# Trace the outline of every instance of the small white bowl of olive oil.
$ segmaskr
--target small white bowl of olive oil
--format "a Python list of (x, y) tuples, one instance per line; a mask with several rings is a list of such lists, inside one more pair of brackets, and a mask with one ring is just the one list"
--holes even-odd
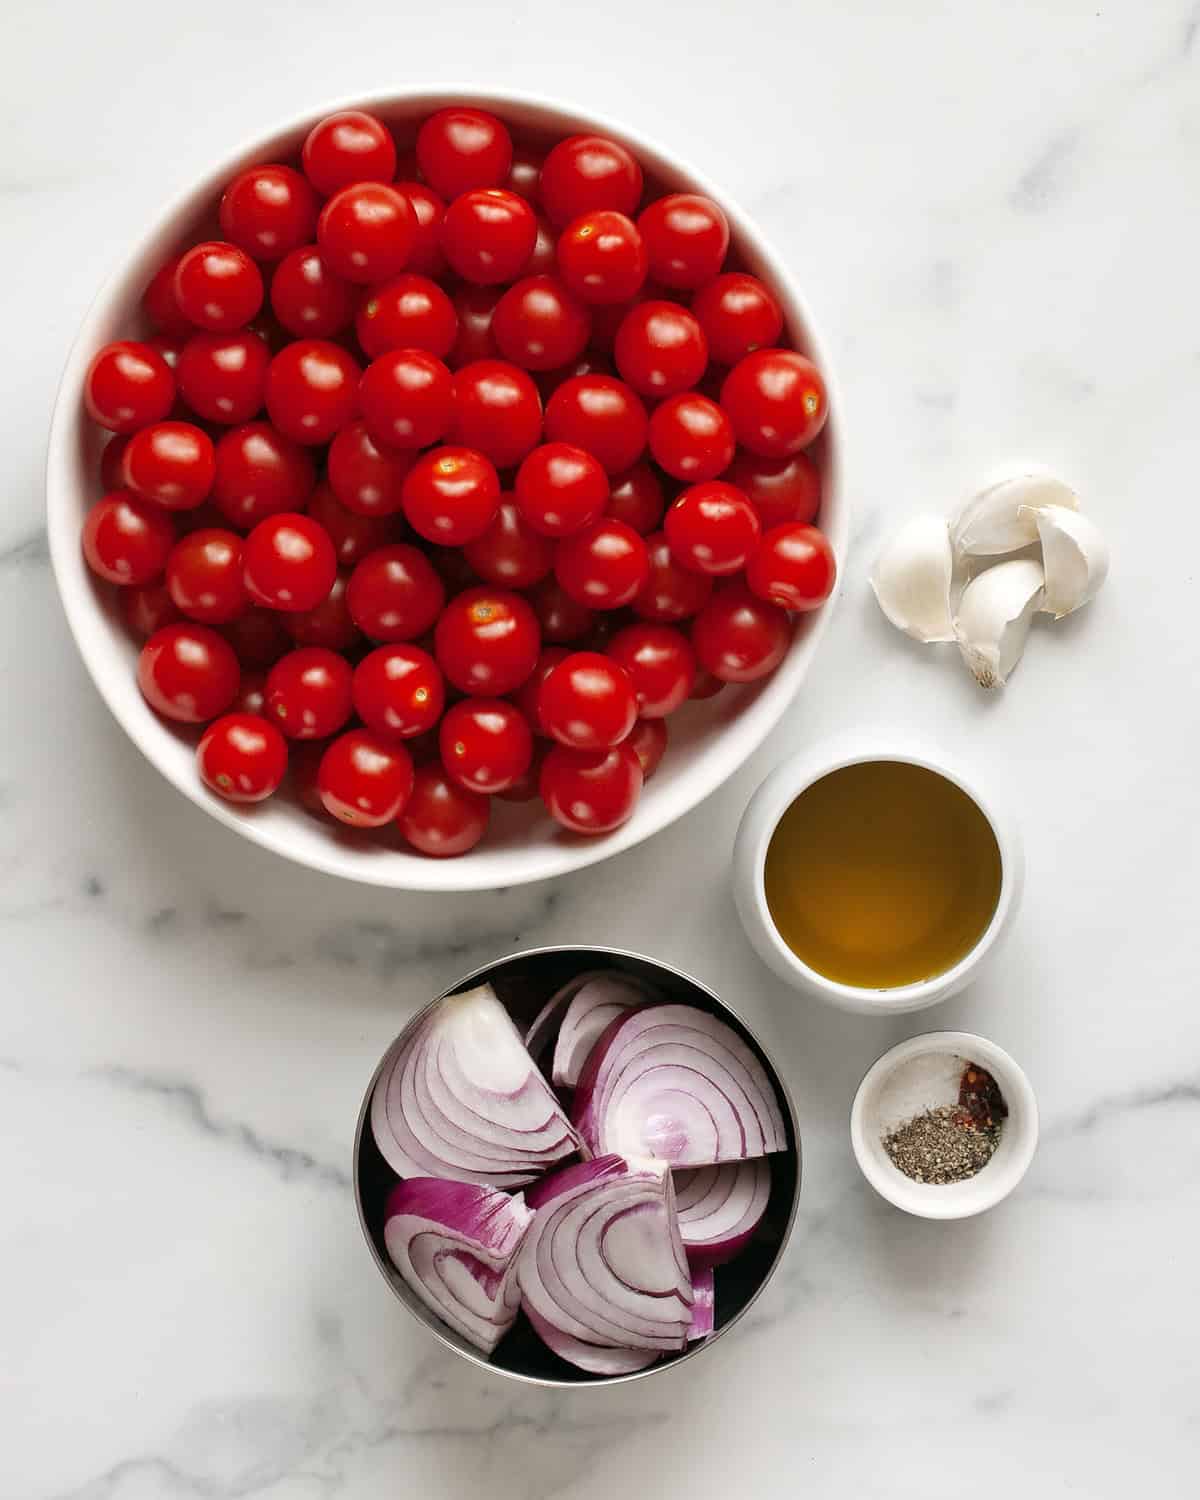
[(813, 747), (779, 765), (750, 800), (736, 838), (733, 862), (735, 898), (745, 930), (761, 957), (785, 981), (843, 1009), (865, 1013), (900, 1013), (928, 1007), (958, 991), (976, 975), (1014, 916), (1023, 880), (1023, 857), (1017, 826), (1000, 804), (938, 750), (905, 743), (898, 746), (880, 737), (849, 737)]

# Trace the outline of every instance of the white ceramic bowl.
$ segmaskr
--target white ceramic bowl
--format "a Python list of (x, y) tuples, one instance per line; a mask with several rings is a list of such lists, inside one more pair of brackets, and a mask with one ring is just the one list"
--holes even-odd
[[(736, 905), (748, 936), (763, 960), (786, 982), (840, 1008), (861, 1013), (896, 1014), (930, 1006), (962, 989), (975, 975), (1013, 919), (1023, 884), (1023, 852), (1017, 825), (1003, 805), (933, 747), (894, 741), (881, 732), (867, 732), (839, 737), (814, 746), (782, 763), (763, 783), (748, 804), (737, 833), (732, 864)], [(856, 987), (834, 981), (805, 964), (785, 942), (771, 917), (765, 893), (764, 870), (768, 844), (783, 814), (803, 790), (833, 771), (862, 762), (891, 760), (926, 767), (960, 787), (982, 810), (997, 837), (1002, 863), (1001, 891), (991, 921), (973, 949), (952, 968), (923, 982), (889, 988)]]
[[(1036, 1099), (1026, 1074), (1006, 1051), (991, 1041), (970, 1033), (946, 1031), (916, 1036), (885, 1052), (867, 1072), (855, 1096), (850, 1117), (851, 1142), (858, 1163), (869, 1184), (891, 1204), (911, 1214), (932, 1219), (955, 1219), (971, 1216), (991, 1208), (1012, 1192), (1026, 1173), (1036, 1150), (1039, 1128)], [(994, 1155), (975, 1176), (959, 1183), (929, 1184), (915, 1182), (893, 1164), (882, 1144), (882, 1136), (929, 1107), (953, 1102), (953, 1092), (930, 1098), (920, 1083), (922, 1065), (935, 1064), (945, 1058), (949, 1071), (958, 1063), (974, 1062), (991, 1073), (1009, 1110)]]
[(331, 874), (377, 885), (426, 890), (484, 890), (556, 876), (606, 858), (659, 831), (708, 796), (758, 747), (796, 693), (824, 631), (833, 602), (801, 620), (787, 658), (772, 677), (747, 689), (727, 688), (712, 701), (685, 706), (671, 721), (672, 746), (630, 821), (610, 835), (589, 840), (565, 834), (530, 808), (495, 802), (492, 829), (480, 848), (461, 858), (441, 862), (326, 829), (283, 797), (251, 809), (240, 809), (209, 794), (195, 774), (193, 741), (156, 717), (140, 697), (135, 678), (136, 647), (118, 618), (112, 589), (96, 584), (81, 557), (80, 530), (85, 512), (99, 495), (97, 468), (104, 437), (82, 412), (81, 389), (87, 366), (96, 350), (112, 338), (140, 332), (140, 294), (161, 262), (200, 228), (230, 177), (248, 164), (293, 157), (313, 123), (335, 109), (362, 106), (402, 130), (447, 103), (468, 102), (493, 110), (523, 135), (547, 140), (580, 131), (597, 131), (627, 143), (656, 187), (705, 193), (721, 203), (731, 223), (734, 247), (746, 265), (773, 285), (785, 309), (788, 337), (817, 361), (830, 387), (831, 416), (820, 446), (824, 488), (821, 523), (838, 557), (845, 557), (849, 514), (841, 483), (841, 407), (829, 359), (791, 274), (728, 195), (664, 148), (620, 124), (515, 94), (467, 89), (433, 94), (410, 93), (336, 101), (241, 147), (165, 209), (93, 303), (66, 364), (50, 433), (47, 473), (48, 528), (52, 559), (66, 614), (87, 668), (112, 712), (134, 743), (177, 789), (230, 828), (285, 857)]

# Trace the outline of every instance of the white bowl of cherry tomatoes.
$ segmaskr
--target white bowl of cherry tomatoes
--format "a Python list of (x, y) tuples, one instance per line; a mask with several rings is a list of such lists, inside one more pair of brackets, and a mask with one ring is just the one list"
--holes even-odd
[(840, 473), (839, 411), (819, 338), (792, 277), (738, 208), (687, 165), (629, 129), (518, 96), (389, 95), (305, 118), (241, 150), (168, 207), (95, 302), (69, 358), (52, 424), (47, 479), (51, 555), (69, 621), (94, 682), (129, 737), (178, 789), (231, 828), (286, 857), (338, 876), (402, 889), (484, 889), (555, 876), (607, 857), (656, 832), (708, 796), (764, 739), (796, 692), (823, 631), (849, 526)]

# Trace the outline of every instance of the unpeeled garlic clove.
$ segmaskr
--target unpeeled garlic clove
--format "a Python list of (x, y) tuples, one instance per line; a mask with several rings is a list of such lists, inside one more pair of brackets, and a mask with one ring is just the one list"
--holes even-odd
[(1032, 521), (1041, 540), (1045, 581), (1045, 594), (1041, 610), (1059, 619), (1094, 599), (1106, 579), (1109, 569), (1109, 551), (1107, 542), (1094, 524), (1078, 512), (1055, 505), (1021, 509), (1024, 517)]
[(1060, 480), (1050, 475), (1024, 474), (1000, 482), (986, 489), (965, 503), (951, 523), (951, 539), (956, 558), (1004, 555), (1037, 542), (1038, 528), (1030, 512), (1052, 506), (1074, 511), (1079, 509), (1078, 496)]
[(948, 528), (944, 517), (924, 513), (913, 518), (890, 541), (876, 562), (870, 581), (881, 610), (891, 623), (914, 639), (926, 643), (953, 641), (956, 637), (949, 603), (953, 563)]
[(971, 579), (962, 593), (955, 622), (961, 655), (979, 684), (987, 689), (1002, 686), (1020, 659), (1032, 620), (1043, 600), (1045, 576), (1041, 563), (1030, 559), (1015, 559), (995, 565)]

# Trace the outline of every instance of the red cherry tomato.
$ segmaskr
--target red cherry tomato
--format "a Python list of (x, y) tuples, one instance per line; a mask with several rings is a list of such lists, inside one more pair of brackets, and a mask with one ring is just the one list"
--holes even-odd
[(418, 638), (431, 628), (441, 612), (445, 596), (443, 584), (427, 557), (413, 546), (398, 544), (369, 553), (354, 569), (348, 587), (349, 609), (355, 622), (365, 635), (376, 641), (408, 641)]
[(683, 568), (674, 558), (666, 534), (660, 532), (647, 538), (649, 573), (645, 583), (633, 602), (633, 610), (640, 618), (657, 623), (674, 623), (688, 618), (699, 612), (707, 602), (713, 590), (713, 580), (711, 576)]
[(641, 764), (634, 750), (626, 743), (608, 749), (576, 750), (557, 744), (551, 747), (543, 762), (540, 781), (541, 796), (549, 812), (562, 826), (576, 833), (594, 835), (611, 831), (628, 820), (635, 809), (643, 784)]
[(543, 214), (537, 213), (535, 217), (536, 225), (536, 235), (532, 251), (521, 271), (524, 276), (536, 276), (553, 274), (558, 268), (557, 253), (557, 242), (553, 228)]
[(390, 183), (396, 171), (396, 149), (389, 132), (380, 120), (364, 111), (348, 110), (329, 116), (316, 125), (305, 140), (302, 152), (304, 173), (322, 195), (331, 195), (343, 187), (362, 181)]
[(438, 663), (448, 680), (463, 693), (487, 697), (501, 696), (518, 688), (534, 670), (540, 647), (540, 633), (536, 616), (527, 601), (516, 593), (480, 586), (463, 592), (448, 602), (438, 620), (435, 632), (435, 652)]
[(208, 421), (230, 425), (247, 422), (260, 411), (264, 403), (267, 375), (271, 357), (267, 342), (256, 334), (244, 331), (229, 334), (199, 333), (188, 339), (180, 353), (175, 373), (180, 396), (196, 415)]
[(541, 440), (542, 410), (539, 394), (529, 375), (514, 365), (500, 360), (482, 359), (462, 366), (456, 371), (453, 382), (454, 411), (450, 432), (453, 441), (482, 453), (499, 468), (510, 468), (520, 462)]
[[(413, 453), (377, 446), (363, 421), (357, 421), (339, 430), (330, 447), (327, 462), (328, 481), (337, 501), (356, 516), (369, 521), (383, 521), (401, 508), (403, 481), (412, 464)], [(377, 533), (380, 543), (388, 538), (387, 528)]]
[(407, 842), (419, 852), (431, 857), (452, 857), (464, 854), (477, 845), (487, 830), (490, 811), (489, 798), (457, 784), (438, 763), (418, 766), (415, 773), (412, 794), (398, 820), (400, 829)]
[(405, 479), (403, 487), (403, 505), (405, 517), (416, 532), (427, 540), (450, 546), (461, 546), (480, 537), (487, 529), (498, 511), (500, 500), (500, 484), (495, 468), (487, 458), (472, 449), (444, 446), (421, 455)]
[(221, 633), (233, 649), (239, 662), (246, 668), (267, 668), (292, 648), (292, 642), (283, 625), (281, 617), (276, 611), (255, 606), (247, 610), (222, 627)]
[(520, 590), (532, 587), (550, 573), (554, 559), (553, 542), (526, 523), (512, 497), (502, 500), (495, 515), (482, 535), (463, 546), (466, 559), (476, 575), (485, 582), (498, 587)]
[(409, 201), (416, 223), (416, 232), (408, 262), (409, 272), (429, 277), (442, 276), (447, 268), (441, 249), (440, 234), (446, 206), (442, 198), (425, 184), (405, 178), (394, 185)]
[(610, 474), (619, 473), (635, 464), (645, 448), (648, 424), (644, 405), (634, 390), (622, 380), (602, 375), (584, 375), (569, 379), (553, 393), (546, 407), (545, 434), (547, 440), (567, 443), (590, 452)]
[(592, 306), (592, 334), (591, 347), (611, 356), (620, 326), (632, 308), (645, 302), (670, 300), (665, 289), (647, 280), (634, 298), (627, 302), (617, 304)]
[(506, 185), (509, 191), (516, 193), (536, 205), (540, 203), (539, 181), (545, 155), (525, 143), (515, 142), (513, 146), (512, 160)]
[(287, 653), (272, 666), (267, 676), (265, 694), (266, 714), (290, 739), (307, 740), (325, 738), (337, 732), (348, 720), (353, 710), (352, 691), (352, 668), (337, 651), (319, 647), (305, 647)]
[(241, 676), (237, 693), (231, 706), (231, 712), (260, 716), (265, 714), (265, 674), (261, 672), (243, 671)]
[(629, 301), (637, 295), (646, 279), (648, 262), (646, 248), (637, 226), (625, 215), (611, 210), (598, 210), (575, 219), (564, 229), (557, 242), (556, 255), (560, 275), (570, 292), (588, 304), (616, 304)]
[(538, 370), (554, 369), (576, 358), (587, 345), (590, 332), (590, 317), (587, 310), (555, 275), (527, 276), (508, 289), (497, 303), (490, 329), (502, 354), (508, 359), (525, 369)]
[(458, 321), (451, 299), (435, 282), (421, 275), (404, 274), (381, 286), (371, 289), (359, 307), (356, 322), (357, 340), (369, 358), (374, 359), (392, 350), (413, 348), (423, 350), (442, 360), (446, 359), (457, 339)]
[(645, 242), (650, 275), (663, 285), (675, 289), (691, 290), (702, 287), (720, 272), (728, 250), (730, 237), (728, 222), (720, 207), (710, 199), (697, 194), (677, 193), (658, 198), (641, 213), (637, 226)]
[(648, 536), (660, 525), (664, 508), (663, 488), (653, 470), (646, 463), (639, 463), (623, 473), (613, 476), (605, 514), (630, 526), (641, 535)]
[(331, 338), (346, 329), (354, 319), (359, 291), (352, 283), (336, 273), (322, 249), (310, 244), (294, 249), (284, 257), (274, 272), (270, 288), (271, 307), (279, 322), (287, 332), (299, 338)]
[(533, 754), (533, 738), (528, 722), (514, 705), (501, 699), (471, 698), (452, 706), (441, 721), (439, 739), (442, 762), (447, 774), (470, 791), (487, 795), (498, 793), (512, 787), (528, 770)]
[(244, 712), (228, 713), (209, 726), (201, 738), (197, 750), (197, 763), (200, 776), (206, 786), (226, 800), (240, 804), (256, 803), (272, 795), (282, 782), (287, 769), (288, 759), (286, 743), (274, 725), (257, 715)]
[(668, 741), (668, 731), (664, 719), (638, 719), (625, 743), (634, 751), (640, 763), (644, 780), (649, 780), (659, 765), (666, 750)]
[(275, 261), (312, 239), (317, 217), (317, 201), (309, 182), (294, 169), (281, 165), (270, 164), (247, 168), (235, 177), (224, 191), (219, 208), (220, 225), (225, 238), (258, 260)]
[(244, 577), (247, 590), (256, 601), (268, 607), (288, 612), (310, 610), (327, 598), (336, 576), (337, 562), (332, 543), (324, 529), (307, 515), (285, 512), (264, 519), (251, 531), (244, 544)]
[(775, 459), (744, 451), (737, 454), (725, 478), (744, 492), (757, 510), (764, 531), (787, 522), (812, 522), (820, 509), (821, 483), (820, 470), (810, 454), (802, 452)]
[(634, 685), (622, 665), (608, 656), (592, 651), (578, 651), (570, 654), (553, 666), (541, 683), (536, 698), (539, 723), (548, 735), (559, 743), (576, 749), (589, 750), (611, 747), (624, 740), (632, 728), (638, 712)]
[(556, 643), (575, 642), (588, 635), (596, 621), (592, 611), (567, 594), (556, 577), (551, 576), (542, 581), (531, 593), (530, 597), (544, 640)]
[(629, 625), (612, 637), (607, 646), (608, 655), (626, 671), (636, 696), (638, 715), (644, 719), (662, 718), (673, 712), (689, 697), (696, 675), (695, 654), (687, 638), (679, 631), (667, 625), (645, 623)]
[(315, 485), (315, 466), (307, 450), (282, 436), (267, 422), (255, 422), (236, 427), (222, 435), (216, 446), (212, 500), (233, 527), (246, 531), (272, 514), (302, 509), (307, 503)]
[(786, 523), (768, 530), (746, 568), (746, 583), (754, 594), (789, 611), (800, 612), (816, 609), (830, 596), (836, 579), (836, 562), (832, 549), (824, 535), (814, 527), (803, 523)]
[(258, 312), (262, 305), (264, 292), (261, 272), (243, 249), (224, 241), (206, 241), (191, 247), (180, 259), (175, 271), (174, 288), (178, 307), (196, 327), (209, 332), (232, 332), (245, 326)]
[(517, 803), (531, 802), (538, 799), (541, 765), (548, 747), (545, 741), (535, 741), (531, 762), (525, 772), (511, 786), (496, 794), (503, 801)]
[(446, 700), (442, 674), (435, 661), (426, 651), (410, 644), (391, 644), (378, 647), (363, 658), (354, 671), (353, 686), (354, 707), (366, 726), (385, 738), (408, 739), (432, 729), (441, 717)]
[(373, 551), (386, 545), (394, 535), (394, 526), (388, 515), (368, 515), (352, 510), (341, 503), (327, 480), (322, 480), (316, 487), (307, 508), (309, 515), (328, 533), (340, 568), (351, 568)]
[(664, 528), (673, 556), (684, 568), (719, 576), (732, 574), (741, 570), (758, 545), (761, 529), (757, 513), (742, 492), (722, 481), (710, 481), (690, 487), (675, 499), (666, 512)]
[(343, 188), (327, 200), (318, 219), (317, 240), (329, 269), (345, 280), (357, 284), (381, 281), (399, 274), (406, 266), (417, 235), (417, 221), (406, 195), (387, 184), (358, 182)]
[(746, 273), (732, 272), (717, 277), (699, 290), (691, 302), (691, 308), (707, 338), (710, 357), (720, 364), (733, 365), (750, 352), (775, 345), (783, 333), (783, 316), (780, 304), (762, 281)]
[(367, 431), (377, 443), (401, 449), (421, 449), (444, 436), (453, 416), (453, 390), (450, 372), (442, 361), (420, 349), (391, 350), (374, 360), (362, 376), (358, 397)]
[(339, 652), (345, 652), (360, 644), (361, 635), (349, 612), (347, 594), (347, 575), (338, 573), (326, 599), (308, 611), (286, 613), (282, 617), (285, 628), (294, 643), (299, 646), (320, 647)]
[(352, 419), (356, 410), (361, 370), (356, 361), (339, 345), (324, 340), (302, 339), (288, 345), (272, 359), (267, 375), (265, 397), (268, 412), (274, 425), (286, 436), (299, 443), (318, 444), (328, 442), (338, 430)]
[(363, 730), (354, 730), (342, 735), (328, 747), (320, 763), (317, 780), (320, 797), (326, 811), (341, 822), (360, 827), (381, 827), (391, 822), (402, 812), (413, 790), (414, 774), (411, 757), (403, 746)]
[(586, 350), (577, 359), (556, 370), (537, 372), (535, 380), (543, 401), (547, 401), (561, 385), (578, 376), (599, 375), (615, 378), (615, 368), (604, 353), (593, 350)]
[(452, 298), (458, 323), (458, 333), (455, 344), (447, 358), (448, 365), (455, 370), (476, 361), (495, 359), (500, 352), (490, 329), (495, 308), (503, 292), (502, 288), (465, 285)]
[(740, 580), (727, 584), (715, 592), (692, 626), (692, 643), (700, 666), (723, 682), (750, 682), (766, 676), (776, 668), (786, 653), (790, 640), (790, 627), (787, 615), (782, 609), (757, 597)]
[(534, 250), (537, 234), (537, 223), (533, 210), (525, 199), (503, 188), (477, 188), (462, 193), (448, 205), (441, 229), (441, 245), (444, 257), (455, 272), (469, 282), (482, 285), (492, 285), (510, 281), (522, 273)]
[(565, 647), (552, 645), (543, 647), (539, 654), (534, 670), (514, 695), (514, 700), (535, 735), (546, 736), (548, 732), (541, 714), (541, 689), (550, 672), (572, 653)]
[(123, 452), (122, 471), (126, 486), (142, 498), (156, 503), (170, 510), (189, 510), (203, 503), (212, 486), (215, 473), (214, 447), (211, 438), (198, 427), (185, 422), (167, 421), (142, 429), (131, 437)]
[(754, 453), (776, 457), (789, 455), (808, 445), (822, 430), (829, 412), (825, 384), (815, 364), (793, 350), (763, 349), (746, 355), (728, 374), (721, 389), (721, 403), (730, 419), (739, 442)]
[(125, 479), (123, 467), (123, 457), (132, 436), (113, 434), (106, 443), (102, 451), (99, 468), (101, 487), (106, 492), (125, 487)]
[(162, 356), (148, 344), (129, 341), (118, 341), (104, 346), (91, 361), (84, 380), (84, 403), (89, 416), (100, 425), (120, 433), (130, 433), (166, 418), (174, 402), (176, 389), (175, 378)]
[(698, 392), (685, 392), (663, 401), (652, 413), (649, 430), (649, 445), (655, 461), (673, 477), (692, 483), (712, 479), (725, 470), (734, 456), (735, 443), (731, 424), (719, 405)]
[(626, 315), (618, 329), (614, 345), (615, 360), (622, 377), (643, 395), (666, 397), (695, 386), (704, 374), (708, 358), (707, 344), (702, 329), (692, 314), (679, 304), (667, 301), (647, 301), (636, 304)]
[(568, 595), (588, 608), (604, 610), (619, 608), (632, 602), (645, 583), (650, 570), (645, 540), (630, 527), (609, 517), (602, 517), (560, 541), (555, 564), (556, 577)]
[(206, 624), (222, 624), (233, 619), (250, 605), (242, 574), (242, 540), (235, 532), (213, 528), (192, 532), (176, 543), (166, 562), (166, 580), (172, 599), (183, 615)]
[(547, 443), (537, 448), (525, 458), (516, 475), (515, 494), (517, 508), (524, 522), (543, 536), (562, 537), (576, 532), (603, 514), (609, 497), (609, 484), (604, 469), (590, 453), (565, 443)]
[(123, 616), (129, 628), (135, 635), (146, 638), (164, 626), (180, 620), (182, 616), (172, 600), (165, 581), (160, 580), (146, 584), (121, 587), (119, 594), (119, 602)]
[(452, 107), (437, 111), (423, 123), (417, 136), (416, 154), (422, 175), (438, 193), (448, 200), (474, 189), (502, 186), (508, 177), (512, 160), (512, 141), (505, 126), (492, 114), (474, 108)]
[(581, 216), (599, 210), (613, 210), (631, 217), (635, 213), (641, 197), (643, 181), (641, 168), (630, 152), (617, 142), (597, 135), (580, 134), (561, 141), (548, 154), (542, 169), (539, 185), (542, 204), (551, 220), (560, 229)]
[(185, 337), (193, 331), (192, 325), (179, 307), (174, 290), (174, 274), (180, 258), (176, 255), (161, 265), (149, 283), (142, 297), (142, 307), (150, 321), (159, 332), (167, 336)]
[(175, 539), (174, 528), (167, 514), (159, 507), (125, 491), (119, 490), (106, 495), (91, 508), (85, 520), (82, 533), (82, 547), (86, 561), (93, 572), (112, 583), (137, 585), (150, 582), (161, 574)]
[(154, 334), (146, 341), (147, 345), (160, 355), (170, 369), (174, 372), (177, 366), (179, 357), (189, 333), (195, 330), (188, 329), (188, 333), (178, 335)]
[(164, 626), (143, 645), (138, 664), (138, 683), (144, 698), (156, 712), (179, 723), (205, 723), (226, 712), (238, 689), (240, 670), (232, 647), (211, 628), (198, 624), (182, 623)]

